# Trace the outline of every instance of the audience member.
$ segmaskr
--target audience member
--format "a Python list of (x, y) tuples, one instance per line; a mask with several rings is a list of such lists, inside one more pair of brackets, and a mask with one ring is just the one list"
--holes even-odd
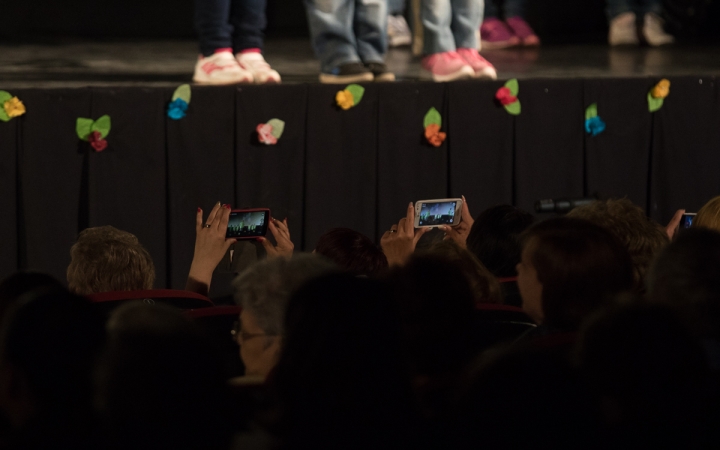
[(673, 43), (675, 38), (664, 31), (664, 21), (661, 17), (663, 8), (661, 0), (606, 0), (607, 13), (610, 28), (608, 38), (609, 44), (613, 46), (622, 45), (639, 45), (637, 23), (639, 15), (643, 23), (641, 34), (645, 42), (651, 46), (659, 46)]
[(0, 283), (0, 324), (1, 324), (6, 312), (20, 297), (29, 292), (40, 289), (64, 291), (63, 286), (55, 279), (49, 275), (36, 272), (16, 272), (3, 279)]
[(656, 255), (669, 241), (665, 232), (659, 225), (647, 217), (644, 211), (626, 198), (592, 202), (588, 205), (577, 207), (568, 213), (568, 217), (583, 219), (594, 223), (603, 227), (609, 231), (621, 242), (625, 245), (632, 259), (636, 291), (641, 294), (644, 290), (644, 277), (649, 266)]
[(194, 323), (179, 311), (166, 306), (132, 303), (121, 306), (114, 311), (108, 322), (108, 348), (98, 371), (98, 405), (107, 425), (109, 442), (106, 448), (129, 449), (224, 449), (228, 447), (233, 431), (227, 400), (226, 383), (222, 363), (216, 349), (209, 344)]
[(134, 235), (117, 229), (111, 226), (102, 226), (83, 230), (78, 237), (77, 241), (71, 248), (71, 261), (67, 270), (68, 289), (72, 292), (79, 295), (85, 295), (103, 292), (152, 289), (155, 278), (155, 270), (151, 256)]
[(353, 449), (417, 447), (418, 440), (411, 387), (402, 352), (398, 311), (386, 287), (377, 281), (358, 278), (348, 274), (331, 274), (311, 281), (298, 291), (289, 302), (286, 320), (284, 345), (272, 380), (281, 404), (280, 434), (283, 448), (305, 448), (333, 449), (339, 447)]
[(587, 221), (575, 218), (562, 217), (547, 220), (533, 226), (523, 234), (523, 248), (520, 262), (517, 267), (519, 287), (524, 311), (547, 331), (575, 332), (589, 315), (612, 300), (614, 296), (633, 287), (633, 273), (631, 259), (623, 245), (606, 229)]
[(431, 230), (431, 228), (414, 228), (415, 212), (414, 206), (411, 202), (407, 208), (405, 217), (401, 218), (398, 223), (391, 226), (390, 230), (386, 231), (381, 238), (381, 247), (388, 261), (389, 266), (399, 266), (404, 265), (414, 252), (419, 240), (423, 235)]
[(388, 261), (382, 250), (363, 234), (347, 228), (334, 228), (322, 235), (317, 242), (314, 252), (330, 260), (343, 270), (354, 275), (376, 276), (384, 272), (388, 266)]
[(0, 334), (0, 410), (14, 428), (7, 447), (32, 449), (65, 448), (83, 449), (96, 448), (99, 442), (99, 427), (93, 412), (93, 393), (92, 370), (104, 343), (103, 319), (96, 314), (87, 300), (51, 286), (47, 289), (28, 293), (14, 302), (5, 313)]
[(712, 229), (720, 232), (720, 195), (710, 200), (704, 205), (701, 207), (693, 221), (693, 227), (703, 227)]
[(238, 276), (234, 282), (235, 300), (243, 308), (239, 318), (240, 327), (236, 332), (236, 337), (240, 347), (240, 355), (246, 369), (246, 376), (254, 377), (261, 381), (267, 378), (276, 363), (283, 343), (285, 313), (290, 296), (305, 283), (318, 276), (338, 270), (333, 264), (318, 256), (312, 255), (297, 255), (290, 260), (279, 258), (262, 261), (250, 267)]
[[(482, 49), (499, 49), (511, 47), (518, 45), (529, 46), (536, 46), (540, 45), (540, 40), (528, 23), (524, 20), (524, 14), (525, 0), (485, 0), (484, 20), (480, 28)], [(503, 14), (504, 20), (500, 20), (500, 2), (503, 7)]]

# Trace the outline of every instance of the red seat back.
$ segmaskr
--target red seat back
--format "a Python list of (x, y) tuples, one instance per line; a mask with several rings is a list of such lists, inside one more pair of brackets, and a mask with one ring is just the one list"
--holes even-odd
[(181, 309), (193, 309), (206, 308), (214, 306), (210, 299), (202, 295), (193, 292), (182, 290), (139, 290), (135, 291), (117, 291), (92, 294), (86, 296), (89, 300), (108, 312), (128, 301), (142, 301), (148, 304), (166, 304)]

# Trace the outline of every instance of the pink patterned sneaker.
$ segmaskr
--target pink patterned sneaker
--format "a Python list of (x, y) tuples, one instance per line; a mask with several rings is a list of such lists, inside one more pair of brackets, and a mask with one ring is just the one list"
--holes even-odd
[(540, 46), (540, 40), (528, 23), (524, 19), (519, 16), (515, 16), (505, 20), (507, 25), (521, 41), (524, 46)]
[(266, 61), (258, 49), (252, 49), (252, 50), (240, 52), (236, 56), (237, 61), (241, 68), (251, 73), (256, 84), (270, 84), (281, 83), (281, 78), (278, 72), (272, 68)]
[(456, 51), (473, 69), (475, 78), (482, 78), (495, 80), (498, 77), (494, 66), (479, 54), (476, 50), (469, 48), (460, 48)]
[(476, 75), (474, 70), (457, 52), (450, 51), (446, 52), (436, 53), (427, 56), (422, 59), (422, 66), (431, 76), (434, 82), (444, 82), (472, 78)]
[(210, 56), (206, 57), (200, 56), (196, 64), (193, 81), (197, 83), (216, 85), (223, 85), (241, 83), (253, 83), (253, 75), (249, 71), (245, 70), (239, 65), (234, 56), (231, 49), (220, 49)]
[(513, 33), (504, 22), (494, 17), (490, 17), (485, 19), (480, 27), (481, 45), (483, 49), (500, 49), (512, 47), (520, 44), (522, 40), (513, 34)]

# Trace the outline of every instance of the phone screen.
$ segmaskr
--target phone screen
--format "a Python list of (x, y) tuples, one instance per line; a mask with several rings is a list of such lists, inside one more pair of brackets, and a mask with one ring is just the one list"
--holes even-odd
[(683, 213), (679, 226), (679, 228), (690, 228), (696, 215), (695, 213), (685, 213), (684, 215)]
[(231, 211), (226, 236), (228, 238), (252, 238), (266, 235), (270, 211), (266, 209), (262, 210), (243, 210)]
[(422, 202), (419, 214), (419, 226), (452, 225), (454, 224), (456, 206), (457, 202), (454, 201), (450, 202), (446, 202), (430, 203)]

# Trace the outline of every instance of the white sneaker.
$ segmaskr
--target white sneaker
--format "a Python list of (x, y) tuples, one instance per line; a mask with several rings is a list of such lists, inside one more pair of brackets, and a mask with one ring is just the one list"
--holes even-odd
[(253, 75), (249, 71), (242, 69), (230, 51), (222, 51), (207, 57), (200, 56), (196, 64), (193, 81), (197, 83), (219, 85), (223, 85), (241, 83), (253, 83)]
[(610, 46), (627, 45), (638, 45), (639, 41), (637, 33), (636, 22), (636, 15), (630, 11), (617, 16), (611, 20), (608, 39)]
[(673, 36), (665, 32), (663, 27), (664, 23), (664, 20), (654, 13), (647, 13), (644, 17), (644, 23), (642, 31), (645, 39), (650, 46), (659, 46), (674, 43), (675, 40)]
[(237, 61), (239, 63), (240, 67), (249, 72), (253, 75), (256, 84), (264, 84), (281, 83), (281, 78), (278, 72), (272, 68), (265, 60), (261, 53), (257, 52), (248, 52), (246, 53), (240, 53), (236, 55)]
[(390, 15), (388, 18), (387, 32), (388, 36), (388, 45), (391, 47), (396, 47), (410, 45), (412, 40), (412, 36), (408, 25), (403, 15)]

